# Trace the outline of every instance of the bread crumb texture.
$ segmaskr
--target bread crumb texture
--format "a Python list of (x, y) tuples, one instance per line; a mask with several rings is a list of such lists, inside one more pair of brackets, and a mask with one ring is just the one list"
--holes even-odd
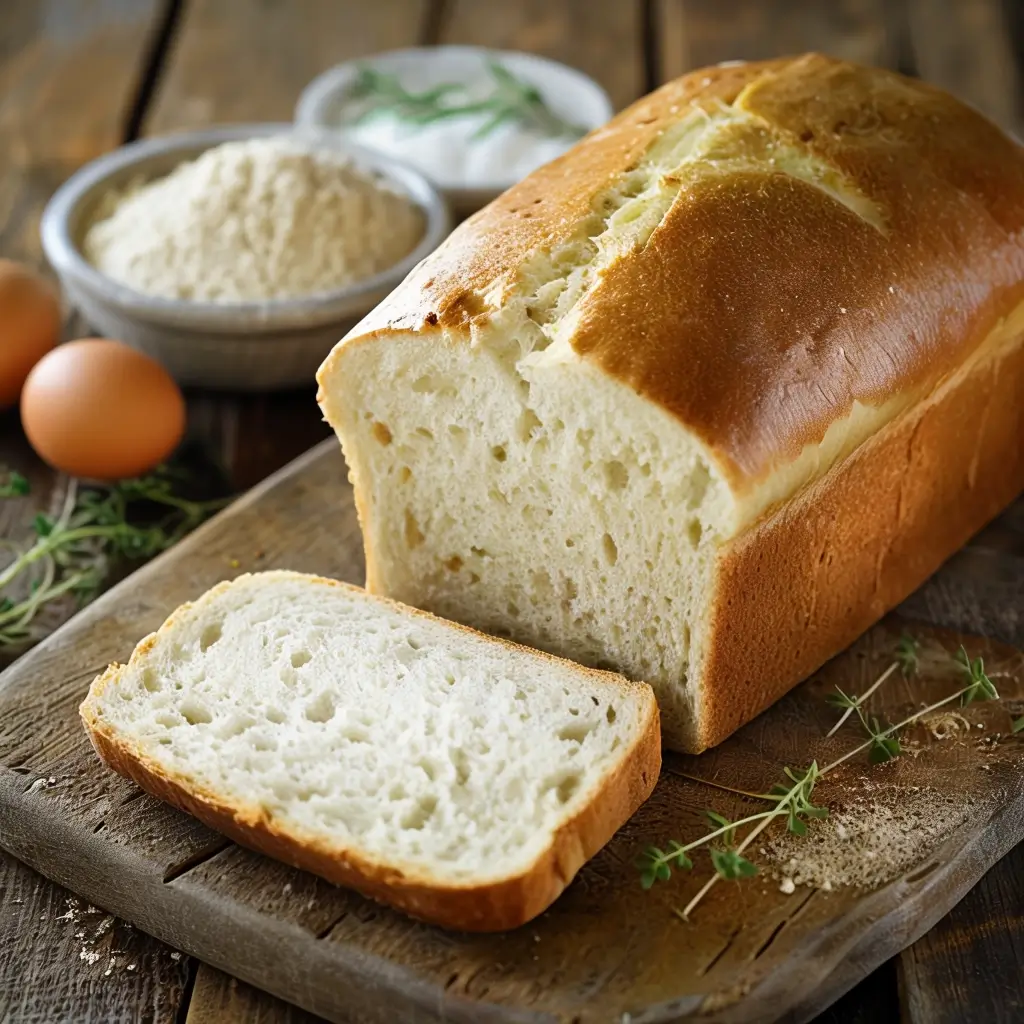
[[(696, 753), (736, 727), (837, 651), (921, 579), (921, 559), (904, 555), (926, 534), (919, 495), (944, 482), (930, 450), (931, 423), (905, 445), (909, 485), (895, 494), (891, 467), (879, 464), (877, 502), (843, 492), (844, 481), (875, 458), (864, 446), (942, 403), (966, 380), (1021, 344), (1024, 306), (1003, 297), (1005, 317), (986, 334), (977, 298), (950, 291), (934, 309), (935, 275), (954, 283), (978, 253), (1007, 253), (965, 276), (1018, 287), (1022, 271), (1018, 236), (994, 221), (998, 190), (962, 168), (964, 144), (948, 151), (935, 123), (950, 125), (951, 137), (990, 138), (999, 172), (1024, 187), (1024, 161), (997, 130), (940, 92), (889, 73), (810, 57), (707, 71), (704, 89), (690, 75), (647, 98), (465, 223), (332, 353), (320, 371), (320, 402), (344, 447), (363, 527), (370, 589), (477, 628), (652, 683), (657, 690), (666, 745)], [(954, 222), (972, 248), (951, 248), (938, 219), (959, 212), (966, 180), (978, 194)], [(813, 525), (816, 506), (793, 508), (819, 485), (818, 506), (836, 495), (834, 521)], [(837, 544), (859, 551), (845, 579), (829, 567)], [(884, 133), (863, 122), (866, 110), (891, 120)], [(741, 590), (762, 600), (737, 612)]]
[(285, 572), (236, 579), (176, 613), (164, 629), (143, 644), (126, 668), (94, 687), (84, 714), (191, 791), (208, 794), (255, 816), (265, 815), (300, 841), (338, 850), (351, 849), (399, 870), (454, 886), (502, 878), (525, 872), (552, 841), (553, 833), (589, 804), (650, 724), (653, 702), (649, 689), (521, 650), (372, 598), (359, 590)]
[(508, 342), (469, 360), (461, 348), (425, 345), (413, 338), (354, 348), (347, 360), (344, 386), (329, 397), (330, 418), (346, 418), (345, 451), (358, 486), (366, 484), (362, 520), (372, 564), (369, 587), (413, 606), (600, 667), (612, 665), (635, 679), (667, 680), (658, 691), (664, 722), (692, 722), (694, 694), (684, 685), (701, 633), (691, 633), (691, 621), (699, 620), (729, 495), (699, 447), (664, 421), (666, 414), (649, 404), (622, 400), (620, 384), (534, 347), (543, 336), (529, 320)]

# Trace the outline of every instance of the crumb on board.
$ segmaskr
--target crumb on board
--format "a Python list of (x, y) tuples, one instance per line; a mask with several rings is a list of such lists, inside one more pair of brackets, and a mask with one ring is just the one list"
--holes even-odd
[(784, 832), (765, 843), (765, 856), (783, 892), (792, 892), (791, 886), (805, 885), (827, 890), (843, 887), (874, 888), (889, 882), (917, 866), (953, 832), (967, 820), (974, 802), (969, 798), (944, 794), (926, 787), (903, 787), (880, 798), (863, 795), (853, 797), (802, 838)]

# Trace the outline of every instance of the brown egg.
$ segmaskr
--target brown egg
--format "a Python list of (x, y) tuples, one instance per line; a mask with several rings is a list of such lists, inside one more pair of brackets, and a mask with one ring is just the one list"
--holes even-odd
[(31, 371), (23, 389), (20, 408), (23, 426), (33, 448), (48, 464), (77, 477), (111, 480), (140, 475), (164, 460), (179, 443), (185, 428), (185, 402), (177, 385), (160, 363), (120, 342), (96, 338), (72, 341), (51, 351)]
[(57, 344), (61, 328), (60, 304), (56, 290), (47, 280), (28, 268), (6, 259), (0, 259), (0, 408), (6, 408), (17, 403), (23, 384), (34, 365)]

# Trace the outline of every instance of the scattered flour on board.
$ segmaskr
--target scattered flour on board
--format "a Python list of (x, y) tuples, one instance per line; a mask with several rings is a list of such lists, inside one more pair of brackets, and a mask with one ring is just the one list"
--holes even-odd
[(792, 892), (795, 885), (806, 885), (827, 890), (840, 887), (875, 888), (893, 880), (918, 865), (968, 818), (972, 805), (970, 798), (948, 795), (926, 788), (914, 787), (896, 792), (890, 791), (883, 800), (860, 795), (850, 799), (827, 819), (815, 823), (804, 838), (782, 833), (761, 848), (784, 892)]
[[(137, 963), (126, 963), (127, 953), (112, 947), (111, 940), (103, 941), (115, 926), (115, 918), (90, 904), (75, 897), (70, 897), (65, 900), (66, 913), (54, 917), (57, 922), (67, 922), (75, 928), (74, 938), (81, 942), (78, 959), (91, 967), (102, 960), (106, 961), (104, 976), (110, 976), (115, 968), (124, 966), (129, 971), (136, 970)], [(131, 931), (131, 926), (122, 922), (121, 928)]]
[(422, 236), (425, 224), (419, 207), (371, 171), (358, 168), (340, 152), (280, 136), (225, 143), (174, 169), (168, 176), (145, 183), (140, 180), (105, 196), (83, 243), (87, 260), (107, 275), (139, 291), (158, 297), (223, 303), (299, 297), (335, 289), (381, 272), (412, 252)]

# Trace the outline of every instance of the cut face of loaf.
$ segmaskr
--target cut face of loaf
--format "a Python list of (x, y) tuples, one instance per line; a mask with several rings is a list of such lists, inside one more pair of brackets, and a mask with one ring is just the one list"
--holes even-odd
[(805, 58), (700, 70), (647, 97), (467, 222), (334, 350), (319, 372), (321, 405), (343, 444), (363, 528), (369, 589), (588, 664), (609, 666), (656, 687), (667, 745), (695, 752), (719, 742), (835, 654), (909, 593), (1024, 487), (1024, 151), (991, 124), (938, 89), (896, 75), (812, 55)]
[(729, 510), (729, 493), (700, 448), (666, 427), (664, 415), (605, 377), (569, 361), (523, 359), (519, 347), (429, 347), (412, 338), (353, 348), (346, 360), (346, 388), (337, 406), (373, 412), (348, 417), (346, 453), (358, 481), (373, 481), (369, 506), (361, 505), (372, 590), (496, 634), (512, 637), (592, 666), (615, 666), (634, 678), (654, 681), (668, 735), (679, 736), (696, 715), (695, 690), (686, 684), (690, 664), (700, 658), (717, 525)]
[(158, 632), (140, 643), (127, 666), (113, 666), (92, 685), (81, 713), (96, 750), (113, 768), (240, 842), (399, 907), (424, 920), (460, 929), (493, 930), (515, 927), (541, 912), (650, 794), (661, 766), (658, 715), (651, 688), (507, 644), (327, 579), (270, 571), (222, 584), (193, 604), (178, 609)]

